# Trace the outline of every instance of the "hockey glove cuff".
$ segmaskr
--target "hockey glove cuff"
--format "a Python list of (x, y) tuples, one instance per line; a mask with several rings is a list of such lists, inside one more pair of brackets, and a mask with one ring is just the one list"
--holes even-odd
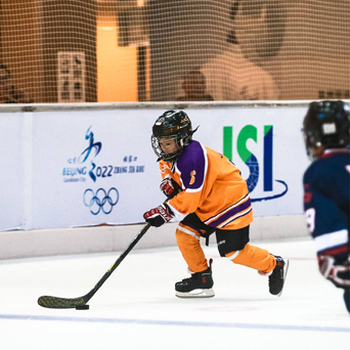
[(170, 199), (172, 198), (177, 194), (182, 191), (182, 189), (176, 181), (169, 177), (167, 177), (163, 179), (160, 185), (160, 189), (164, 194), (166, 196)]
[(321, 273), (324, 277), (332, 282), (336, 287), (346, 289), (350, 289), (350, 261), (346, 261), (341, 263), (335, 263), (335, 259), (330, 256), (322, 255), (318, 257), (319, 269)]
[(174, 215), (171, 210), (166, 204), (163, 204), (146, 212), (143, 216), (146, 222), (155, 227), (159, 227), (165, 223), (170, 221), (174, 216)]

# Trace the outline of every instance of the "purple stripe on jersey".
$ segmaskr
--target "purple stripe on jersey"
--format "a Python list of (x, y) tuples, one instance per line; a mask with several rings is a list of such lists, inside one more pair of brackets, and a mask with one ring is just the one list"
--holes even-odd
[(244, 212), (239, 215), (237, 215), (230, 220), (225, 223), (224, 225), (220, 226), (220, 228), (224, 228), (227, 225), (231, 223), (231, 222), (236, 220), (241, 217), (246, 215), (251, 212), (253, 208), (251, 207), (249, 210)]
[(246, 201), (235, 207), (229, 210), (224, 214), (217, 219), (208, 224), (209, 226), (213, 227), (217, 227), (227, 220), (241, 212), (245, 210), (251, 206), (251, 202), (249, 197)]
[(186, 146), (183, 152), (178, 159), (176, 165), (181, 174), (181, 179), (183, 184), (186, 189), (199, 189), (203, 185), (205, 168), (206, 164), (206, 156), (199, 142), (194, 140), (193, 140), (190, 145)]

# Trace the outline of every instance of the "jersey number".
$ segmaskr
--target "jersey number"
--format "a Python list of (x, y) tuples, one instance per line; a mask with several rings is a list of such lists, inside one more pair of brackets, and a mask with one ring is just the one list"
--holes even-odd
[(191, 178), (189, 183), (190, 185), (194, 184), (195, 180), (196, 171), (194, 169), (193, 172), (192, 170), (190, 174)]
[(307, 227), (310, 233), (314, 233), (313, 232), (315, 228), (315, 216), (316, 212), (314, 208), (310, 208), (306, 210), (306, 217)]

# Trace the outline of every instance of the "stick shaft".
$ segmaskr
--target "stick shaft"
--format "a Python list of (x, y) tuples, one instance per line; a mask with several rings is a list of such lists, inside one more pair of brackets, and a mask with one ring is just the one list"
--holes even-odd
[(89, 293), (90, 297), (87, 301), (96, 293), (113, 272), (120, 264), (135, 246), (143, 236), (148, 230), (150, 228), (150, 224), (147, 223), (139, 233), (130, 244), (127, 249), (123, 252), (110, 268), (102, 277), (97, 283), (91, 292)]
[(130, 244), (127, 249), (123, 252), (110, 268), (102, 277), (97, 283), (92, 290), (82, 297), (76, 298), (64, 298), (49, 296), (41, 296), (38, 300), (38, 304), (43, 307), (50, 308), (59, 308), (63, 309), (68, 308), (74, 308), (79, 305), (85, 305), (94, 295), (101, 287), (104, 283), (130, 252), (148, 230), (151, 226), (147, 223), (139, 233)]

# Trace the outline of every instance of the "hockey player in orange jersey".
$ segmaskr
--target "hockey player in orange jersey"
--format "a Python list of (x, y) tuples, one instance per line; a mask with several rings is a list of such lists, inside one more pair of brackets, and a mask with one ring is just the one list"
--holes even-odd
[(168, 198), (167, 202), (144, 213), (145, 221), (156, 228), (169, 221), (175, 216), (180, 220), (176, 232), (176, 237), (179, 248), (191, 272), (191, 276), (175, 284), (176, 296), (185, 298), (190, 297), (214, 297), (211, 262), (207, 260), (200, 244), (200, 236), (208, 238), (215, 231), (220, 256), (226, 257), (235, 263), (256, 269), (259, 273), (269, 276), (269, 288), (271, 295), (281, 295), (288, 267), (288, 261), (273, 255), (265, 250), (249, 244), (249, 226), (253, 219), (252, 207), (246, 181), (241, 177), (239, 169), (224, 156), (192, 139), (193, 131), (190, 119), (184, 111), (176, 111), (170, 110), (165, 112), (158, 118), (153, 126), (152, 147), (158, 158), (162, 180), (160, 188)]

